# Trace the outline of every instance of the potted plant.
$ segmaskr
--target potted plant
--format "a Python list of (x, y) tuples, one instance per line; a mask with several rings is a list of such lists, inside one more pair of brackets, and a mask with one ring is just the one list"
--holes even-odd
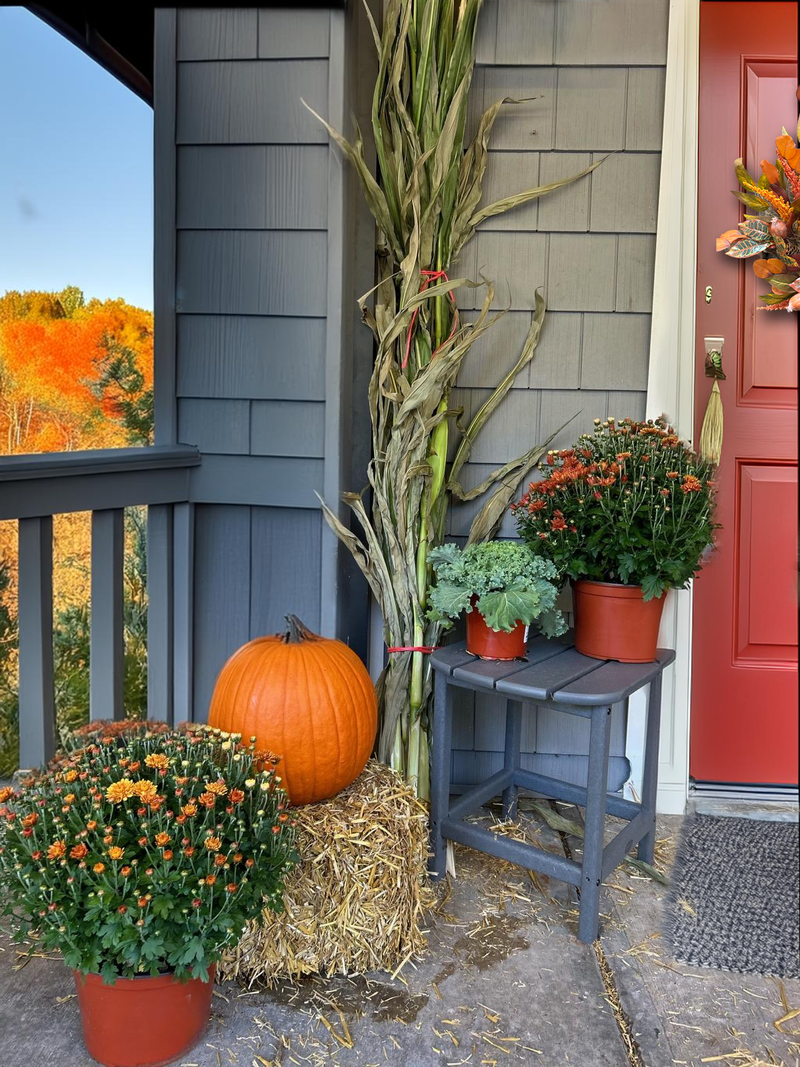
[(542, 476), (512, 508), (521, 537), (538, 556), (552, 562), (563, 580), (570, 578), (573, 586), (576, 648), (585, 655), (625, 662), (653, 661), (665, 592), (670, 588), (684, 588), (700, 568), (713, 538), (714, 485), (712, 464), (694, 453), (663, 416), (655, 420), (595, 420), (595, 433), (581, 436), (574, 448), (550, 452), (540, 468)]
[(537, 556), (523, 544), (511, 540), (469, 544), (463, 551), (455, 543), (447, 543), (431, 551), (429, 558), (437, 580), (428, 593), (431, 617), (448, 625), (464, 611), (466, 616), (468, 651), (484, 659), (511, 660), (525, 655), (525, 628), (535, 621), (546, 636), (558, 636), (567, 630), (563, 615), (554, 607), (558, 593), (556, 568), (551, 562)]
[(153, 734), (144, 723), (140, 730), (128, 730), (67, 753), (17, 791), (0, 789), (0, 894), (18, 940), (32, 936), (41, 949), (60, 952), (74, 972), (85, 1042), (91, 1056), (108, 1067), (148, 1067), (168, 1063), (186, 1052), (199, 1038), (208, 1020), (215, 964), (224, 948), (237, 942), (247, 921), (261, 916), (264, 907), (281, 910), (283, 875), (294, 860), (294, 830), (273, 758), (241, 743), (240, 737), (201, 726)]

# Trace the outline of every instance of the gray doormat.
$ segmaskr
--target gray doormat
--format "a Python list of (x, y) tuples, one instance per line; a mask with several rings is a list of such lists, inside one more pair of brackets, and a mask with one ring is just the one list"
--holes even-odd
[(671, 875), (671, 887), (666, 901), (665, 938), (677, 961), (743, 973), (756, 973), (778, 977), (800, 977), (800, 896), (798, 823), (760, 821), (743, 818), (696, 815), (687, 817)]

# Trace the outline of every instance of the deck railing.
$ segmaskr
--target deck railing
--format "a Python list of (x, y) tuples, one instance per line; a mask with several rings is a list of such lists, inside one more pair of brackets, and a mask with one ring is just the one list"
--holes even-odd
[(148, 505), (147, 585), (148, 589), (148, 716), (169, 721), (190, 717), (193, 517), (189, 496), (189, 471), (201, 462), (197, 449), (185, 446), (156, 446), (142, 448), (0, 457), (0, 520), (18, 519), (19, 541), (18, 582), (20, 767), (37, 767), (52, 757), (55, 745), (55, 710), (53, 664), (53, 515), (70, 512), (91, 511), (90, 717), (94, 719), (122, 718), (124, 646), (123, 619), (124, 508)]

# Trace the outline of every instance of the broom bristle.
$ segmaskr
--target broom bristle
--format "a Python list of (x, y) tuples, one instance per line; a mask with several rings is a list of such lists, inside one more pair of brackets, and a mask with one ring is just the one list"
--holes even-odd
[(699, 447), (700, 454), (709, 461), (715, 464), (720, 462), (723, 439), (723, 410), (721, 396), (717, 381), (714, 381), (704, 417), (700, 438)]

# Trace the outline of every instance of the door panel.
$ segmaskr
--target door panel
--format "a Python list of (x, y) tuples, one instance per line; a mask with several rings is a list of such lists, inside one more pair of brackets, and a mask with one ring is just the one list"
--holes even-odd
[(738, 638), (733, 663), (751, 667), (755, 661), (768, 665), (773, 662), (793, 663), (797, 661), (797, 612), (795, 555), (796, 537), (790, 523), (775, 523), (773, 516), (797, 513), (797, 468), (793, 466), (745, 463), (739, 466), (739, 527), (736, 546), (737, 594), (735, 631)]
[[(703, 368), (706, 336), (724, 336), (723, 365), (727, 378), (719, 383), (724, 407), (724, 451), (718, 474), (718, 548), (695, 582), (694, 599), (690, 773), (698, 780), (735, 783), (793, 784), (797, 782), (797, 592), (797, 315), (757, 310), (757, 295), (769, 290), (752, 272), (752, 261), (737, 261), (715, 252), (715, 237), (743, 219), (745, 210), (728, 191), (737, 188), (732, 161), (741, 156), (749, 173), (759, 176), (761, 159), (775, 160), (774, 142), (783, 127), (794, 132), (797, 121), (796, 3), (702, 2), (701, 13), (699, 125), (698, 274), (696, 357), (696, 441), (711, 387)], [(709, 284), (714, 292), (710, 304), (703, 297)]]
[[(758, 294), (766, 291), (765, 283), (756, 277), (748, 263), (743, 272), (744, 292), (742, 300), (743, 324), (741, 401), (760, 406), (796, 406), (797, 370), (797, 326), (793, 315), (758, 311)], [(743, 143), (747, 146), (743, 155), (747, 171), (756, 178), (760, 173), (760, 159), (775, 162), (775, 137), (781, 133), (780, 125), (776, 130), (776, 116), (788, 115), (784, 128), (794, 131), (796, 123), (791, 121), (796, 85), (796, 61), (770, 62), (744, 59)]]

